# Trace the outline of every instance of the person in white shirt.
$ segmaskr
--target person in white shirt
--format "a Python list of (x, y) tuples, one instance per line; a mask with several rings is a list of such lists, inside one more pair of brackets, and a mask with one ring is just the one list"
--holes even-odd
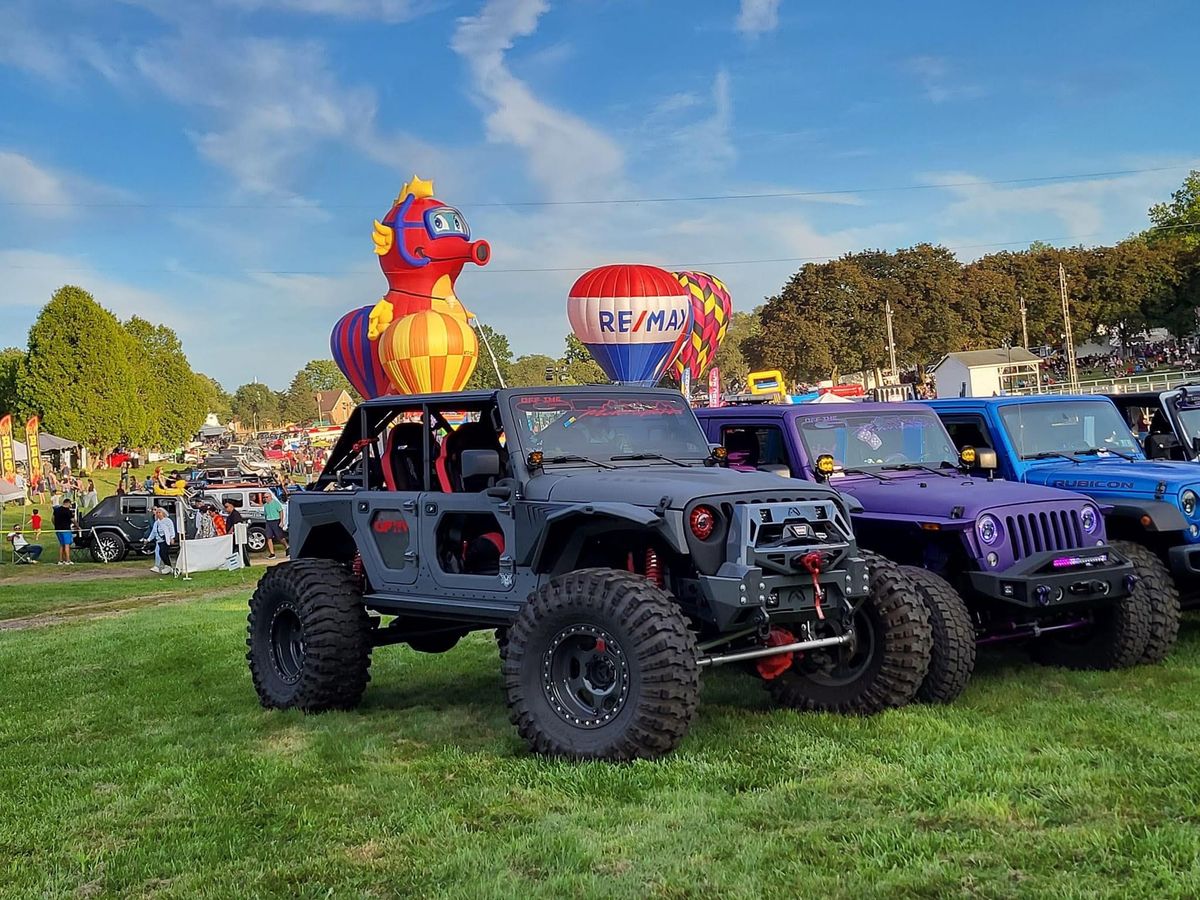
[(155, 564), (151, 570), (160, 574), (165, 574), (171, 571), (169, 555), (169, 547), (176, 541), (176, 529), (165, 509), (161, 507), (156, 507), (153, 514), (154, 518), (147, 540), (155, 544)]
[(29, 543), (23, 535), (19, 526), (14, 526), (8, 537), (13, 547), (14, 560), (19, 563), (36, 563), (42, 552), (42, 546)]

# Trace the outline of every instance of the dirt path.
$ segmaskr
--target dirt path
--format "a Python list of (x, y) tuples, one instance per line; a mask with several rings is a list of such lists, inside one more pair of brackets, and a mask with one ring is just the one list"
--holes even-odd
[(143, 608), (170, 605), (210, 596), (211, 588), (153, 593), (139, 597), (97, 601), (58, 609), (53, 611), (4, 620), (0, 620), (0, 633), (46, 627), (68, 622), (87, 621), (118, 616)]

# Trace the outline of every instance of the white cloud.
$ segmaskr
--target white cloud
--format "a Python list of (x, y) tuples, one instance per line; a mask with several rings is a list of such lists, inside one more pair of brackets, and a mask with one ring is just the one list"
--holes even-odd
[(915, 76), (921, 85), (925, 96), (932, 103), (939, 104), (958, 99), (970, 99), (982, 96), (985, 92), (981, 86), (963, 81), (954, 71), (947, 59), (940, 57), (924, 55), (910, 58), (904, 62), (903, 67), (906, 71)]
[(224, 5), (251, 11), (268, 10), (296, 13), (324, 15), (361, 19), (371, 19), (394, 23), (410, 20), (428, 9), (431, 4), (407, 0), (219, 0)]
[(777, 28), (779, 23), (778, 14), (781, 0), (741, 0), (739, 11), (735, 25), (736, 29), (741, 33), (752, 36), (773, 31)]
[(528, 85), (513, 75), (506, 64), (505, 55), (518, 37), (526, 37), (534, 33), (539, 18), (548, 8), (548, 0), (489, 0), (477, 16), (460, 19), (450, 46), (467, 62), (478, 102), (486, 112), (485, 125), (489, 141), (514, 145), (526, 153), (530, 174), (553, 200), (610, 193), (623, 168), (623, 152), (614, 141), (579, 117), (539, 100)]
[[(977, 175), (961, 172), (928, 173), (923, 178), (924, 183), (943, 186), (954, 199), (939, 214), (939, 219), (968, 233), (961, 238), (961, 243), (973, 243), (982, 239), (1030, 241), (1056, 239), (1094, 244), (1123, 238), (1137, 223), (1145, 222), (1145, 213), (1149, 206), (1169, 193), (1179, 182), (1180, 170), (1167, 170), (1076, 180), (1020, 185), (985, 184)], [(1059, 230), (1057, 234), (1047, 233), (1047, 221)], [(1155, 168), (1165, 164), (1160, 161), (1144, 168)]]
[(89, 203), (128, 200), (131, 195), (116, 189), (96, 184), (78, 175), (54, 170), (39, 164), (27, 156), (13, 151), (0, 150), (0, 201), (16, 206), (24, 214), (46, 218), (54, 218), (78, 215), (78, 207)]
[(0, 5), (0, 65), (16, 68), (56, 85), (66, 85), (80, 82), (84, 75), (94, 72), (113, 82), (118, 82), (118, 66), (110, 48), (91, 37), (72, 32), (69, 15), (57, 16), (53, 28), (38, 22), (29, 3), (17, 1)]
[(332, 71), (324, 47), (317, 43), (241, 37), (224, 39), (208, 34), (186, 33), (139, 50), (134, 59), (138, 69), (158, 90), (182, 105), (205, 110), (210, 124), (190, 135), (202, 157), (231, 173), (240, 189), (260, 195), (295, 196), (289, 187), (311, 151), (326, 141), (355, 141), (375, 120), (377, 102), (371, 89), (342, 85)]

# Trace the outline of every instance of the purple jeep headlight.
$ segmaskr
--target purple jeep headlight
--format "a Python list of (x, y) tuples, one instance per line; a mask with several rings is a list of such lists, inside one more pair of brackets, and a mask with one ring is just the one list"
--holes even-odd
[(1000, 541), (1002, 537), (1001, 529), (999, 521), (993, 516), (985, 514), (977, 520), (976, 525), (977, 534), (982, 542), (989, 546), (994, 545)]
[(1100, 516), (1097, 509), (1093, 506), (1087, 505), (1080, 510), (1080, 523), (1085, 533), (1090, 534), (1094, 534), (1099, 527), (1100, 521)]

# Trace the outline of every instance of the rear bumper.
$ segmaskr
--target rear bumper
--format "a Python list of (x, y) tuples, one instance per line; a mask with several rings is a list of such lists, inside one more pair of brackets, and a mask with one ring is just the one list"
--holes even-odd
[(1123, 556), (1107, 546), (1071, 551), (1046, 551), (1026, 558), (1003, 572), (969, 572), (968, 578), (972, 591), (977, 595), (1005, 604), (1032, 610), (1054, 609), (1105, 602), (1127, 596), (1135, 574), (1133, 565)]

